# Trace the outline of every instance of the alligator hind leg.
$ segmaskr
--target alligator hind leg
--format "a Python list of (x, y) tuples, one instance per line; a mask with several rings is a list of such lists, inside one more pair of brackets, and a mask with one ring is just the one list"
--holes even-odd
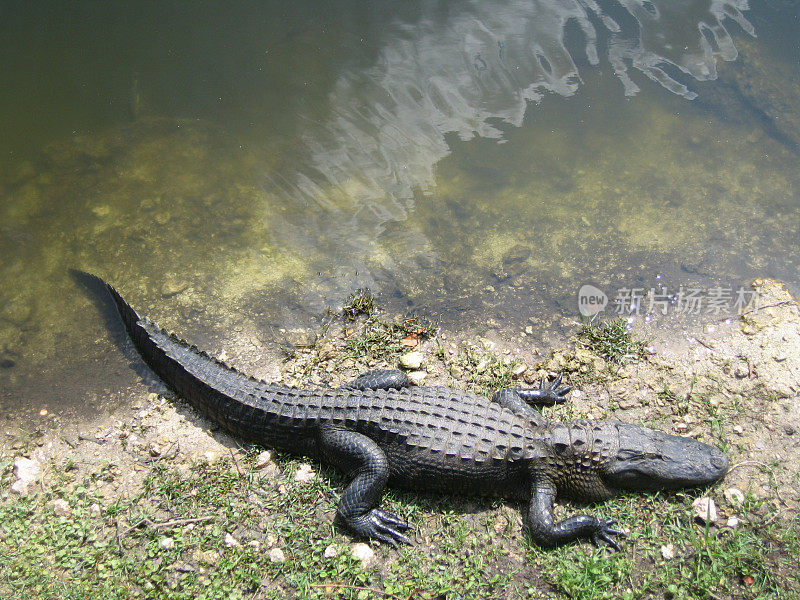
[(410, 545), (412, 541), (401, 532), (410, 528), (408, 524), (396, 514), (376, 508), (389, 478), (389, 468), (388, 461), (384, 453), (374, 441), (362, 434), (336, 427), (324, 427), (319, 434), (319, 449), (324, 459), (330, 464), (354, 477), (343, 493), (338, 505), (337, 514), (351, 530), (366, 538), (375, 539), (397, 546), (398, 541)]
[(410, 385), (408, 378), (404, 372), (397, 370), (374, 370), (363, 374), (351, 382), (341, 387), (348, 389), (371, 390), (383, 389), (383, 390), (404, 388)]

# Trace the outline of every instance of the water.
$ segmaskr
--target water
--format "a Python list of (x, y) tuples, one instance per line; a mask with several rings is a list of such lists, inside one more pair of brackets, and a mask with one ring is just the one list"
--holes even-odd
[(5, 412), (105, 410), (142, 387), (89, 296), (68, 274), (69, 267), (87, 270), (112, 281), (143, 313), (263, 377), (274, 373), (274, 356), (288, 328), (316, 326), (326, 307), (337, 307), (356, 287), (370, 287), (389, 311), (422, 313), (453, 333), (496, 335), (518, 346), (543, 348), (561, 341), (578, 315), (577, 290), (591, 283), (613, 299), (620, 289), (654, 289), (667, 298), (683, 290), (728, 290), (726, 311), (681, 315), (677, 306), (640, 301), (639, 322), (652, 307), (659, 329), (728, 316), (737, 292), (756, 276), (777, 277), (798, 291), (800, 111), (800, 22), (796, 3), (731, 1), (494, 1), (448, 3), (253, 2), (223, 8), (215, 3), (4, 2), (0, 12), (0, 295), (0, 406)]

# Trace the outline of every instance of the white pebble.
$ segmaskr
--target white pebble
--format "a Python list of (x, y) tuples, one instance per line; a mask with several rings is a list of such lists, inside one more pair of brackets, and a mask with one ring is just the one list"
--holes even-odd
[(278, 548), (272, 548), (269, 553), (269, 558), (271, 562), (276, 563), (281, 563), (285, 561), (285, 555), (282, 549)]
[(412, 371), (407, 374), (410, 383), (417, 386), (422, 385), (428, 374), (424, 371)]
[(369, 545), (360, 542), (352, 545), (350, 549), (353, 556), (361, 561), (363, 566), (367, 566), (374, 558), (375, 553)]
[(53, 503), (53, 510), (56, 516), (63, 517), (68, 517), (71, 513), (71, 509), (69, 505), (66, 500), (62, 499), (56, 499)]
[(723, 493), (724, 497), (730, 505), (735, 506), (743, 504), (745, 499), (743, 492), (735, 487), (727, 488)]
[(316, 474), (312, 467), (308, 463), (304, 463), (299, 466), (296, 472), (294, 477), (294, 481), (300, 483), (304, 483), (309, 481), (313, 479), (316, 475)]
[(170, 537), (165, 537), (160, 540), (159, 545), (161, 548), (166, 550), (173, 549), (175, 545), (174, 539)]
[(413, 351), (405, 354), (400, 357), (399, 361), (401, 366), (406, 369), (413, 370), (417, 370), (421, 367), (424, 357), (423, 353), (419, 351)]
[(695, 511), (696, 518), (703, 523), (709, 523), (717, 520), (717, 510), (714, 501), (708, 497), (703, 497), (695, 500), (692, 505)]
[(254, 466), (255, 469), (262, 469), (268, 466), (273, 463), (275, 456), (275, 452), (272, 450), (265, 450), (258, 454), (255, 461)]
[(37, 461), (22, 457), (18, 459), (14, 462), (13, 472), (17, 480), (11, 487), (12, 492), (22, 495), (26, 493), (28, 488), (33, 482), (37, 480), (41, 472), (41, 466)]

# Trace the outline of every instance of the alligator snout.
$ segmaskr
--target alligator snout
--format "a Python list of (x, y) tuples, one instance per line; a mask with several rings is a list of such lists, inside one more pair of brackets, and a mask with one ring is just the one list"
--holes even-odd
[(726, 455), (717, 448), (690, 438), (681, 437), (624, 423), (618, 423), (619, 449), (616, 457), (610, 460), (605, 470), (604, 477), (609, 484), (622, 490), (645, 490), (668, 489), (706, 485), (722, 478), (728, 470), (729, 461)]

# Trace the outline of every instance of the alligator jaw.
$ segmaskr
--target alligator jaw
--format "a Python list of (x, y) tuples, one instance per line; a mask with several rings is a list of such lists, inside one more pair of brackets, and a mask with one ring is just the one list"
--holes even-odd
[(676, 436), (624, 423), (618, 423), (619, 449), (616, 456), (609, 461), (604, 469), (603, 478), (609, 485), (623, 491), (662, 490), (705, 485), (721, 479), (728, 471), (728, 459), (720, 450), (690, 438)]

